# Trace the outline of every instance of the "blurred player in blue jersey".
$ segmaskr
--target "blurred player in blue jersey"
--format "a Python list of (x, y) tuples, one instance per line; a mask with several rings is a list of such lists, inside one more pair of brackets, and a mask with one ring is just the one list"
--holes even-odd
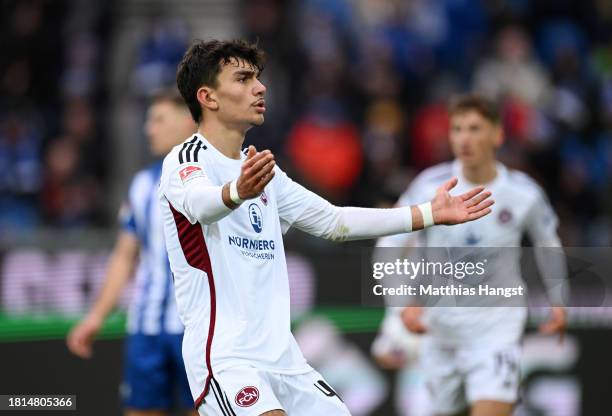
[[(171, 273), (165, 245), (157, 191), (161, 170), (161, 159), (135, 175), (130, 186), (128, 196), (120, 211), (121, 229), (107, 267), (105, 280), (101, 293), (87, 315), (69, 333), (67, 343), (70, 351), (82, 358), (89, 358), (92, 353), (92, 344), (105, 319), (118, 302), (122, 291), (135, 271), (136, 277), (134, 295), (129, 309), (125, 350), (124, 377), (121, 389), (127, 416), (148, 416), (167, 415), (172, 408), (189, 409), (193, 407), (181, 353), (181, 348), (184, 328), (177, 313)], [(196, 129), (187, 107), (177, 91), (169, 90), (158, 93), (153, 99), (148, 111), (146, 126), (146, 133), (150, 141), (150, 148), (155, 157), (162, 157)]]
[[(474, 222), (450, 227), (432, 227), (416, 233), (385, 237), (378, 242), (378, 247), (520, 247), (523, 235), (528, 235), (534, 247), (537, 264), (552, 305), (550, 319), (541, 326), (543, 334), (559, 334), (562, 339), (566, 324), (566, 313), (563, 304), (563, 286), (567, 272), (562, 256), (550, 256), (550, 247), (561, 247), (557, 232), (558, 220), (544, 192), (535, 181), (523, 173), (508, 168), (496, 160), (495, 154), (504, 139), (499, 110), (493, 102), (478, 96), (466, 96), (458, 99), (450, 108), (450, 143), (456, 159), (427, 169), (417, 176), (398, 202), (399, 207), (408, 205), (417, 198), (434, 194), (437, 186), (452, 177), (459, 177), (459, 189), (483, 184), (496, 195), (496, 204), (491, 215)], [(425, 381), (432, 398), (432, 412), (437, 416), (457, 415), (468, 410), (471, 416), (510, 416), (518, 398), (519, 386), (520, 341), (524, 330), (527, 314), (527, 306), (463, 307), (424, 307), (412, 304), (403, 309), (389, 308), (377, 339), (373, 346), (373, 352), (379, 363), (386, 367), (399, 367), (413, 360), (419, 348)], [(520, 271), (518, 250), (506, 250), (504, 256), (499, 255), (488, 262), (489, 283), (501, 282), (498, 287), (510, 287), (523, 283)], [(425, 334), (419, 347), (419, 340), (401, 330), (402, 324), (414, 334)]]

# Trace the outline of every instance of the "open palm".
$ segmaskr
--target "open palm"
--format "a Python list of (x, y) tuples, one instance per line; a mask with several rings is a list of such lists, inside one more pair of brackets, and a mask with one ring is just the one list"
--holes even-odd
[(455, 177), (448, 181), (436, 190), (436, 195), (431, 203), (432, 207), (434, 223), (449, 225), (458, 224), (478, 219), (490, 213), (491, 207), (494, 203), (493, 199), (488, 199), (492, 193), (485, 191), (483, 186), (479, 186), (463, 194), (456, 196), (450, 195), (450, 190), (454, 188), (459, 180)]

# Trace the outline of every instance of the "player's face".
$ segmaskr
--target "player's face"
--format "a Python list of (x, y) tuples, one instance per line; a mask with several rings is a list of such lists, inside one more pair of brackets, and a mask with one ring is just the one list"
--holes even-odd
[(502, 142), (502, 133), (501, 126), (493, 123), (476, 111), (467, 111), (454, 114), (451, 118), (449, 137), (454, 156), (461, 161), (466, 166), (476, 166), (493, 161), (495, 158), (495, 152)]
[(188, 110), (169, 101), (160, 101), (151, 105), (148, 111), (145, 127), (146, 133), (149, 139), (151, 152), (156, 156), (162, 156), (166, 154), (176, 145), (184, 140), (196, 131), (196, 126), (190, 116)]
[(264, 97), (267, 88), (258, 79), (259, 73), (258, 69), (244, 60), (232, 59), (229, 63), (225, 64), (218, 76), (217, 86), (212, 90), (217, 103), (217, 116), (223, 124), (238, 128), (247, 129), (252, 126), (261, 125), (264, 121), (265, 104)]

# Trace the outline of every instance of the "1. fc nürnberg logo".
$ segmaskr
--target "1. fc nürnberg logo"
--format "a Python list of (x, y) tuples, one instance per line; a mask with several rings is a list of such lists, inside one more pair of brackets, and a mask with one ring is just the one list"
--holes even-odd
[(252, 226), (255, 232), (261, 233), (263, 226), (263, 217), (262, 212), (260, 208), (257, 204), (253, 203), (249, 206), (249, 218)]
[(243, 388), (236, 394), (235, 401), (238, 406), (243, 407), (247, 407), (251, 406), (257, 402), (259, 398), (259, 392), (257, 388), (253, 386), (248, 386)]

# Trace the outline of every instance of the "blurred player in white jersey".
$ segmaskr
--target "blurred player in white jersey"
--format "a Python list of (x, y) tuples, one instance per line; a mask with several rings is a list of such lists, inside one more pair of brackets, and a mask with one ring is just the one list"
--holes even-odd
[[(157, 192), (161, 170), (161, 159), (136, 174), (130, 186), (128, 196), (120, 211), (121, 229), (107, 268), (105, 280), (101, 293), (85, 318), (70, 333), (67, 341), (70, 351), (83, 358), (91, 357), (93, 342), (105, 319), (118, 302), (123, 289), (135, 271), (136, 277), (134, 295), (129, 308), (123, 379), (121, 391), (127, 416), (151, 416), (166, 415), (173, 408), (192, 409), (192, 404), (181, 353), (181, 346), (184, 328), (178, 316), (166, 248), (164, 242)], [(148, 111), (146, 129), (152, 153), (158, 157), (164, 156), (187, 135), (193, 133), (196, 127), (182, 98), (175, 89), (161, 92), (154, 97)]]
[[(491, 215), (474, 222), (451, 227), (434, 227), (410, 235), (386, 237), (378, 241), (377, 247), (520, 247), (523, 236), (526, 232), (536, 250), (536, 259), (552, 305), (550, 320), (541, 326), (542, 333), (559, 333), (562, 340), (566, 324), (566, 313), (563, 307), (559, 283), (564, 281), (566, 271), (562, 256), (547, 256), (545, 247), (561, 247), (557, 231), (558, 221), (544, 192), (533, 180), (523, 173), (509, 169), (496, 160), (495, 152), (504, 139), (499, 112), (495, 104), (480, 96), (463, 96), (450, 106), (450, 143), (456, 159), (427, 169), (417, 176), (399, 202), (399, 206), (411, 205), (417, 199), (434, 195), (437, 186), (452, 177), (459, 177), (459, 189), (483, 184), (496, 195), (496, 204)], [(421, 361), (427, 387), (433, 398), (433, 414), (441, 415), (469, 414), (473, 416), (509, 416), (518, 397), (519, 379), (520, 339), (523, 333), (527, 314), (527, 307), (445, 307), (423, 308), (419, 306), (409, 306), (403, 309), (389, 308), (372, 352), (383, 365), (396, 366), (404, 364), (405, 360), (398, 352), (407, 349), (414, 352), (414, 336), (387, 330), (399, 327), (400, 320), (413, 334), (425, 334), (420, 346)], [(508, 283), (521, 281), (518, 251), (512, 251), (512, 261), (490, 267), (500, 266), (491, 275)]]
[(164, 159), (160, 187), (160, 199), (169, 258), (174, 276), (178, 310), (185, 327), (183, 354), (194, 402), (202, 415), (347, 415), (349, 411), (329, 384), (307, 364), (290, 331), (289, 290), (282, 235), (292, 226), (314, 235), (337, 241), (371, 238), (422, 229), (435, 223), (452, 224), (474, 220), (489, 213), (492, 202), (482, 186), (458, 196), (448, 194), (458, 180), (451, 179), (439, 189), (432, 201), (419, 206), (390, 209), (373, 209), (335, 206), (294, 182), (276, 166), (271, 151), (257, 152), (253, 146), (241, 152), (246, 132), (264, 121), (266, 87), (258, 80), (263, 64), (263, 53), (255, 46), (243, 41), (197, 41), (187, 51), (178, 69), (177, 84), (199, 128)]

